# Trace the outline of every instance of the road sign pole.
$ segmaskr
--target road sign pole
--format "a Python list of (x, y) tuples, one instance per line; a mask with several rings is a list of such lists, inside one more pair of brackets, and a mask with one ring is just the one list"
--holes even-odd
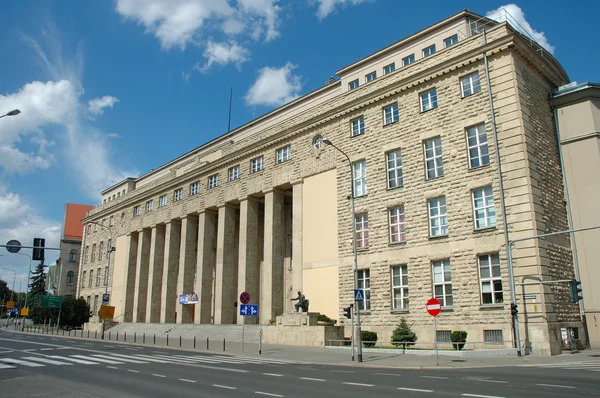
[(245, 317), (242, 317), (242, 346), (241, 351), (243, 355), (244, 352), (244, 345), (245, 327)]
[(354, 315), (354, 308), (351, 308), (351, 328), (352, 334), (351, 338), (352, 348), (352, 361), (356, 360), (355, 359), (355, 334)]
[(434, 337), (436, 353), (436, 365), (439, 365), (439, 356), (438, 349), (437, 330), (437, 316), (434, 316)]

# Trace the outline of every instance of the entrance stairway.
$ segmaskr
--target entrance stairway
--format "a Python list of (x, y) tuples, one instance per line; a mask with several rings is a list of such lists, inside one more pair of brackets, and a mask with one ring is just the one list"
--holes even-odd
[[(184, 324), (177, 324), (169, 323), (165, 324), (155, 323), (119, 323), (110, 329), (113, 334), (117, 332), (121, 334), (125, 333), (129, 336), (136, 334), (140, 336), (145, 333), (146, 337), (154, 335), (162, 337), (169, 336), (173, 338), (192, 338), (195, 336), (199, 339), (223, 340), (235, 342), (242, 342), (242, 325)], [(244, 325), (244, 341), (252, 343), (258, 343), (259, 339), (259, 333), (261, 329), (268, 326), (251, 324), (253, 325)]]

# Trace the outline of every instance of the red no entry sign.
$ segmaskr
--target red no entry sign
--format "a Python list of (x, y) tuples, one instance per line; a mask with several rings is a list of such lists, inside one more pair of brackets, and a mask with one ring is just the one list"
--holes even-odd
[(435, 298), (432, 298), (427, 302), (426, 307), (427, 311), (430, 315), (435, 317), (436, 316), (441, 312), (441, 305), (440, 301)]
[(250, 294), (247, 292), (242, 292), (240, 295), (240, 302), (243, 304), (248, 304), (250, 300)]

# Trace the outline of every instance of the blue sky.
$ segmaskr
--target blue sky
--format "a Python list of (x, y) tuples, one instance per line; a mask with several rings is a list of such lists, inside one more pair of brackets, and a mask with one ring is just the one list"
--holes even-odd
[[(551, 49), (573, 81), (599, 81), (595, 17), (600, 11), (600, 2), (521, 1), (516, 4), (490, 1), (441, 2), (426, 3), (389, 0), (89, 0), (50, 0), (42, 2), (26, 0), (3, 3), (0, 19), (1, 57), (0, 82), (0, 115), (18, 107), (23, 114), (0, 119), (0, 243), (16, 238), (29, 246), (34, 236), (46, 237), (48, 246), (58, 246), (65, 202), (99, 204), (101, 190), (126, 177), (139, 176), (226, 132), (229, 92), (233, 86), (232, 129), (243, 124), (288, 101), (322, 86), (338, 69), (466, 8), (483, 15), (504, 6), (523, 26), (531, 28), (537, 40)], [(10, 255), (0, 248), (0, 267), (14, 268), (25, 282), (28, 259), (24, 256)], [(0, 269), (0, 279), (12, 279), (12, 272)], [(48, 263), (57, 256), (48, 252)]]

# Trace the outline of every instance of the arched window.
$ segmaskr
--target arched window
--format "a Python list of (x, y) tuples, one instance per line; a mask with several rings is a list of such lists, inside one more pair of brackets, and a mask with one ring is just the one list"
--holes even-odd
[(72, 285), (74, 282), (74, 273), (73, 271), (69, 271), (67, 272), (66, 281), (67, 285)]
[(91, 258), (91, 262), (94, 262), (95, 261), (96, 251), (96, 244), (93, 244), (92, 247)]
[(72, 262), (76, 262), (77, 260), (77, 251), (75, 249), (71, 249), (69, 255), (69, 261)]

